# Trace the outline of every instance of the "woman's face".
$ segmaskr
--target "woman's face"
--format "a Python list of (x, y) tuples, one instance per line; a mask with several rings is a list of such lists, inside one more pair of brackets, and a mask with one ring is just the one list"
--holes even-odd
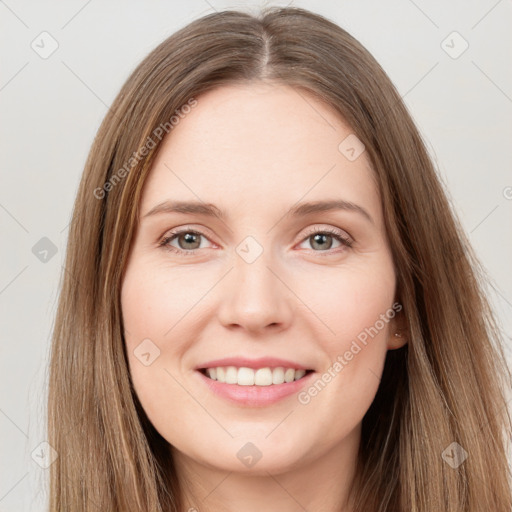
[[(279, 472), (309, 464), (326, 455), (357, 449), (361, 422), (377, 391), (387, 350), (404, 344), (396, 336), (395, 276), (377, 186), (362, 145), (341, 118), (309, 94), (282, 85), (256, 84), (224, 86), (200, 96), (196, 107), (180, 120), (163, 144), (146, 183), (140, 207), (140, 219), (122, 286), (122, 310), (130, 371), (138, 398), (155, 429), (172, 445), (175, 456), (227, 471)], [(324, 206), (337, 201), (336, 208)]]

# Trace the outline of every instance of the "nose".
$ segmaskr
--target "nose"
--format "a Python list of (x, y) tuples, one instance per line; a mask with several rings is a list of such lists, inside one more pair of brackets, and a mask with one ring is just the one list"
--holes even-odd
[(272, 262), (267, 259), (264, 252), (254, 262), (249, 263), (235, 253), (234, 266), (226, 277), (221, 294), (218, 317), (222, 325), (230, 329), (243, 329), (253, 333), (269, 331), (276, 332), (287, 328), (291, 322), (293, 311), (293, 294), (288, 288), (285, 281), (273, 267)]

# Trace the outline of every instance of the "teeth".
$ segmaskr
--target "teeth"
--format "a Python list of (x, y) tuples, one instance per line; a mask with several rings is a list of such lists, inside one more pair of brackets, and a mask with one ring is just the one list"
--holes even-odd
[(225, 382), (229, 384), (237, 384), (238, 380), (238, 372), (237, 368), (233, 366), (230, 366), (226, 368), (225, 377)]
[(251, 368), (243, 367), (239, 368), (232, 366), (226, 367), (206, 368), (206, 375), (212, 379), (222, 383), (235, 384), (246, 386), (256, 385), (259, 386), (268, 386), (274, 384), (288, 383), (301, 378), (305, 376), (306, 370), (297, 370), (290, 368), (277, 367), (272, 369), (268, 367), (255, 370)]
[[(260, 386), (265, 386), (272, 385), (273, 373), (270, 368), (262, 368), (255, 371), (255, 373), (253, 369), (254, 377), (254, 384)], [(250, 370), (252, 369), (247, 369)]]

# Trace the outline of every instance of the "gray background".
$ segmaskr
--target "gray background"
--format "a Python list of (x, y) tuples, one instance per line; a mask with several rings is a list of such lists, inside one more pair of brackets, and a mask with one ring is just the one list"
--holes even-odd
[[(212, 11), (244, 6), (256, 10), (263, 2), (228, 3), (218, 0), (194, 0), (187, 3), (156, 1), (0, 1), (0, 124), (1, 164), (0, 217), (3, 261), (0, 270), (1, 357), (0, 434), (0, 511), (44, 510), (46, 482), (51, 453), (44, 444), (48, 350), (71, 210), (82, 169), (93, 137), (117, 92), (136, 64), (163, 39), (195, 18)], [(394, 0), (326, 1), (293, 1), (292, 5), (308, 8), (332, 19), (358, 38), (375, 56), (397, 86), (425, 138), (451, 196), (452, 203), (493, 283), (491, 297), (507, 340), (507, 358), (512, 362), (512, 277), (509, 266), (512, 259), (512, 71), (512, 4), (511, 0), (451, 1)], [(57, 43), (59, 48), (47, 55)], [(270, 2), (279, 6), (288, 2)]]

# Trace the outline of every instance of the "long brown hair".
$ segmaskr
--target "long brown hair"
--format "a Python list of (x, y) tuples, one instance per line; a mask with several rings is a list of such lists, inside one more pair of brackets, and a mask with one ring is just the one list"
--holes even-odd
[(127, 257), (138, 220), (140, 193), (164, 134), (172, 134), (172, 123), (206, 91), (227, 84), (264, 80), (286, 84), (310, 93), (336, 110), (365, 146), (379, 184), (387, 230), (396, 269), (398, 294), (406, 316), (408, 345), (388, 353), (379, 390), (363, 421), (356, 479), (353, 487), (355, 510), (369, 512), (510, 512), (512, 505), (506, 445), (511, 425), (503, 388), (512, 382), (495, 321), (484, 294), (482, 271), (451, 208), (421, 138), (397, 91), (377, 62), (361, 44), (340, 27), (321, 16), (300, 8), (270, 8), (257, 15), (236, 11), (217, 12), (194, 21), (164, 41), (142, 61), (123, 86), (100, 127), (88, 157), (74, 207), (53, 338), (50, 370), (48, 440), (59, 455), (50, 472), (50, 511), (132, 510), (182, 512), (180, 486), (168, 445), (147, 419), (131, 385), (123, 336), (120, 290)]

